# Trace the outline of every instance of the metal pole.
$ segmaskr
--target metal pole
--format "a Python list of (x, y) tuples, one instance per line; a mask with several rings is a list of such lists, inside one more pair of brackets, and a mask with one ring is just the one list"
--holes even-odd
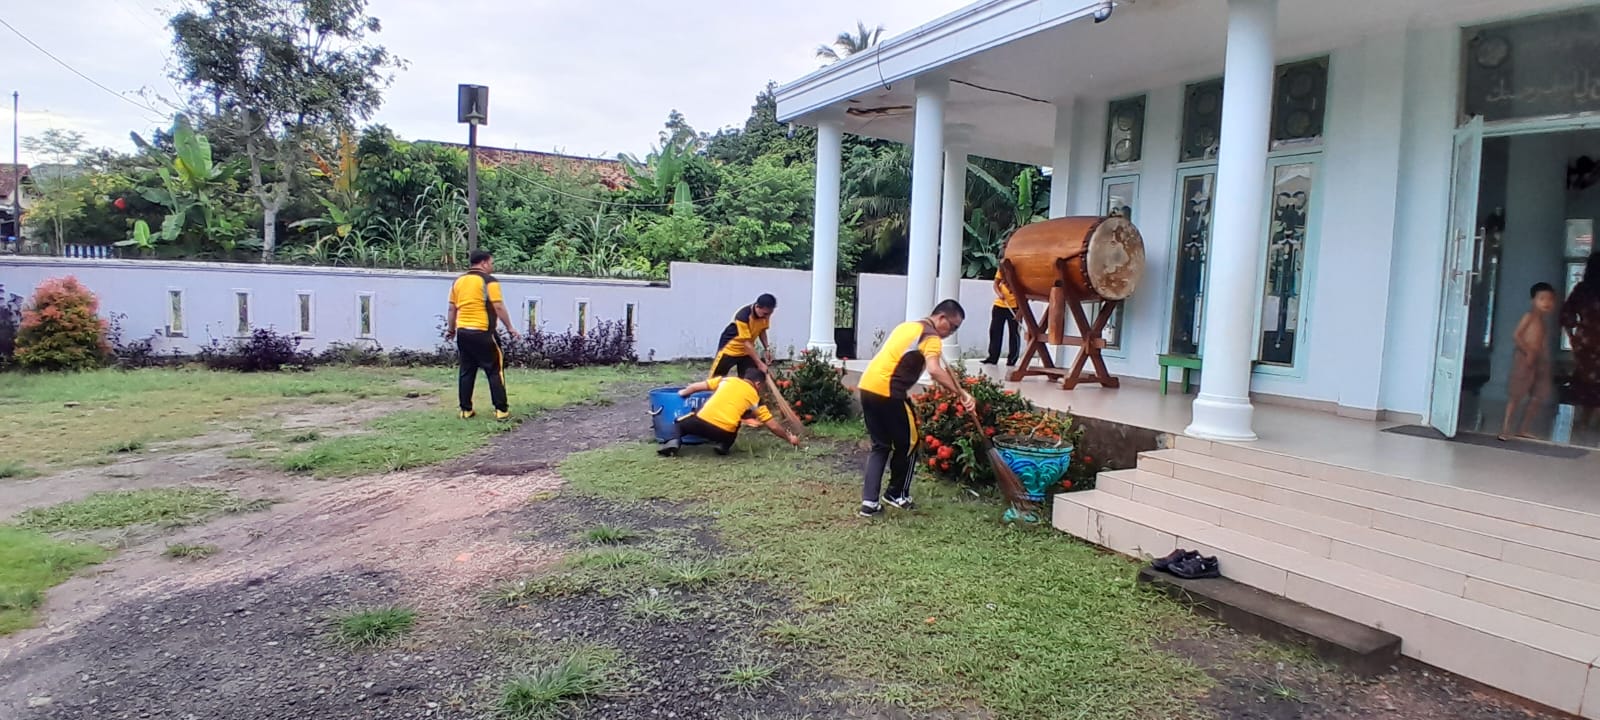
[(468, 199), (469, 207), (469, 226), (468, 231), (469, 251), (476, 251), (478, 247), (479, 226), (478, 221), (478, 191), (477, 168), (477, 123), (472, 121), (469, 125)]
[(21, 230), (21, 214), (20, 199), (21, 189), (20, 178), (22, 170), (19, 157), (19, 91), (13, 91), (13, 118), (13, 172), (14, 176), (13, 203), (13, 230), (19, 244), (22, 235)]

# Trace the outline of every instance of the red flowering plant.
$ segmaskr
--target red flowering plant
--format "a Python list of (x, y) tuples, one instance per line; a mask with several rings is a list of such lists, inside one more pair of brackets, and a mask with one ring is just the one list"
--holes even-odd
[(835, 366), (823, 353), (813, 350), (805, 350), (797, 363), (781, 367), (773, 367), (772, 378), (786, 400), (805, 425), (820, 420), (847, 419), (851, 415), (852, 402), (851, 391), (841, 382), (846, 370)]
[(97, 315), (98, 299), (73, 276), (46, 280), (37, 287), (31, 302), (24, 310), (15, 340), (15, 360), (22, 368), (33, 370), (58, 370), (75, 371), (92, 369), (101, 366), (110, 355), (111, 349), (107, 339), (108, 323)]
[[(923, 461), (927, 469), (940, 476), (965, 484), (982, 486), (994, 484), (993, 471), (982, 451), (978, 428), (960, 407), (956, 396), (935, 385), (913, 399), (924, 444)], [(952, 370), (952, 374), (974, 399), (984, 435), (992, 436), (998, 431), (999, 419), (1018, 413), (1037, 413), (1031, 402), (984, 376), (967, 377), (961, 370)]]

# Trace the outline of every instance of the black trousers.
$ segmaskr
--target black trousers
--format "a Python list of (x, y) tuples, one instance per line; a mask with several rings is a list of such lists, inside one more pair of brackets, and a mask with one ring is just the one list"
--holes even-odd
[(997, 364), (1002, 348), (1002, 333), (1008, 333), (1010, 346), (1008, 357), (1008, 366), (1017, 364), (1020, 351), (1020, 338), (1018, 325), (1014, 311), (995, 304), (992, 311), (989, 333), (989, 348), (985, 364)]
[(729, 431), (713, 425), (694, 414), (690, 414), (676, 421), (674, 434), (670, 441), (679, 442), (684, 435), (693, 435), (704, 439), (714, 446), (718, 451), (724, 454), (731, 449), (737, 437), (737, 430)]
[(713, 361), (713, 366), (708, 379), (726, 376), (730, 370), (736, 370), (741, 377), (747, 370), (756, 369), (755, 359), (749, 356), (741, 356), (729, 355), (724, 351), (719, 351)]
[(477, 373), (481, 370), (487, 377), (493, 405), (498, 411), (509, 411), (503, 373), (503, 357), (495, 335), (488, 331), (472, 329), (457, 329), (457, 339), (459, 366), (458, 393), (460, 410), (467, 411), (473, 410), (473, 398)]
[[(872, 443), (871, 452), (865, 468), (862, 499), (864, 503), (877, 504), (883, 496), (898, 498), (909, 497), (920, 436), (913, 407), (907, 399), (890, 398), (863, 391), (860, 394), (866, 428)], [(882, 480), (886, 467), (890, 476), (887, 493), (883, 493)]]

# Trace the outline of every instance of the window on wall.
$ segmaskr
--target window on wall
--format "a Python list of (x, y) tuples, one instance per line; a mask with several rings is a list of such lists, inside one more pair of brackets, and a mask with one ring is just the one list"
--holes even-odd
[(636, 327), (637, 309), (636, 303), (625, 303), (625, 310), (624, 317), (626, 338), (630, 341), (634, 340)]
[(1600, 9), (1580, 10), (1464, 29), (1462, 43), (1461, 120), (1482, 116), (1486, 122), (1600, 114)]
[(358, 294), (358, 308), (357, 335), (361, 338), (370, 338), (374, 336), (374, 296), (369, 293)]
[(167, 308), (167, 323), (166, 334), (170, 337), (183, 337), (186, 333), (185, 324), (183, 291), (178, 289), (168, 289)]
[(589, 302), (586, 300), (578, 300), (576, 303), (576, 330), (579, 335), (586, 335), (589, 322)]
[(1293, 367), (1295, 360), (1299, 330), (1303, 325), (1302, 311), (1308, 252), (1309, 216), (1315, 187), (1316, 165), (1313, 161), (1301, 159), (1280, 162), (1272, 166), (1269, 233), (1265, 255), (1265, 286), (1261, 311), (1258, 361), (1264, 366)]
[(1178, 216), (1173, 305), (1167, 352), (1178, 354), (1200, 354), (1203, 332), (1204, 298), (1216, 176), (1214, 169), (1203, 169), (1181, 174), (1179, 178)]
[(236, 318), (235, 335), (241, 337), (250, 335), (252, 329), (251, 316), (251, 295), (249, 291), (241, 290), (235, 290)]
[(309, 337), (313, 335), (313, 308), (312, 293), (308, 291), (301, 291), (296, 293), (296, 303), (297, 335), (304, 337)]
[(1181, 134), (1180, 162), (1214, 161), (1218, 155), (1222, 117), (1223, 79), (1218, 79), (1189, 85), (1186, 89)]
[(1327, 57), (1282, 65), (1276, 69), (1271, 128), (1271, 150), (1293, 147), (1299, 147), (1318, 144), (1323, 136), (1329, 61)]
[(1138, 165), (1141, 160), (1146, 107), (1146, 96), (1135, 97), (1111, 102), (1108, 111), (1105, 170), (1127, 169)]
[(524, 315), (526, 323), (526, 332), (533, 333), (540, 327), (539, 314), (540, 298), (526, 298), (524, 304)]
[[(1132, 221), (1137, 202), (1138, 186), (1138, 175), (1128, 175), (1126, 176), (1104, 178), (1102, 188), (1102, 213), (1107, 216), (1124, 217)], [(1120, 349), (1120, 332), (1124, 314), (1125, 303), (1118, 305), (1106, 325), (1103, 336), (1109, 349), (1115, 350)]]

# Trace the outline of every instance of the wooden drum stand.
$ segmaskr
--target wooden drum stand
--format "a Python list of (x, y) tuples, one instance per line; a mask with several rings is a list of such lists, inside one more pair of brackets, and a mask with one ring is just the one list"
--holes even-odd
[[(1062, 379), (1062, 388), (1070, 390), (1083, 383), (1097, 384), (1107, 388), (1118, 388), (1121, 382), (1107, 371), (1102, 355), (1106, 342), (1103, 337), (1104, 328), (1123, 301), (1084, 297), (1068, 275), (1068, 258), (1061, 258), (1054, 261), (1058, 279), (1050, 289), (1047, 306), (1042, 321), (1035, 316), (1028, 297), (1018, 290), (1022, 286), (1017, 277), (1016, 269), (1009, 258), (1000, 262), (1002, 281), (1019, 301), (1017, 311), (1025, 325), (1028, 341), (1019, 366), (1007, 378), (1014, 383), (1031, 376), (1044, 376)], [(1049, 351), (1049, 345), (1063, 345), (1080, 348), (1069, 370), (1056, 366)], [(1079, 333), (1075, 338), (1065, 332), (1065, 321), (1070, 312)], [(1085, 303), (1101, 303), (1092, 323), (1084, 309)], [(1086, 362), (1093, 365), (1093, 373), (1084, 373)], [(1040, 367), (1032, 366), (1037, 358)]]

